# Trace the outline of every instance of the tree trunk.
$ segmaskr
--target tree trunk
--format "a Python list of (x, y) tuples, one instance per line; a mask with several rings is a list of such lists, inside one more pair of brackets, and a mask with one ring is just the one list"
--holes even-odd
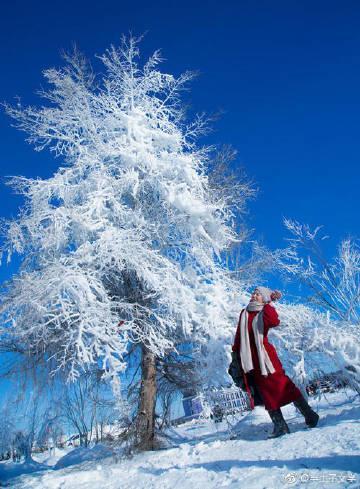
[(142, 450), (153, 450), (155, 447), (155, 415), (156, 393), (156, 357), (146, 346), (142, 345), (142, 360), (141, 364), (142, 370), (142, 377), (141, 382), (139, 407), (137, 417), (137, 430), (138, 448)]

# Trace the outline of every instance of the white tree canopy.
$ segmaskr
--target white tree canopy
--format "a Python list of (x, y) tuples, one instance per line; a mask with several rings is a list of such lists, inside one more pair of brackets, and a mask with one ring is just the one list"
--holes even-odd
[(49, 179), (14, 177), (10, 183), (25, 197), (26, 203), (17, 219), (6, 224), (4, 250), (10, 260), (14, 252), (24, 256), (20, 273), (8, 283), (2, 296), (1, 311), (6, 320), (1, 333), (27, 354), (46, 358), (53, 372), (65, 368), (70, 378), (76, 378), (84, 367), (100, 360), (109, 376), (116, 377), (126, 366), (125, 355), (129, 342), (142, 342), (159, 356), (174, 346), (178, 337), (185, 337), (192, 341), (205, 342), (226, 320), (226, 298), (219, 299), (217, 291), (227, 295), (235, 286), (221, 265), (220, 253), (237, 238), (232, 226), (233, 214), (222, 195), (212, 192), (206, 171), (207, 150), (196, 147), (195, 138), (205, 130), (205, 121), (200, 117), (187, 126), (180, 100), (181, 93), (194, 75), (186, 73), (177, 77), (159, 71), (160, 53), (156, 52), (143, 66), (139, 62), (138, 40), (124, 38), (120, 48), (111, 47), (101, 58), (105, 70), (101, 79), (95, 76), (87, 62), (78, 52), (66, 57), (67, 65), (60, 69), (50, 69), (43, 72), (50, 89), (41, 92), (47, 103), (41, 107), (7, 106), (7, 111), (17, 122), (18, 127), (30, 134), (28, 139), (38, 151), (48, 147), (65, 164)]

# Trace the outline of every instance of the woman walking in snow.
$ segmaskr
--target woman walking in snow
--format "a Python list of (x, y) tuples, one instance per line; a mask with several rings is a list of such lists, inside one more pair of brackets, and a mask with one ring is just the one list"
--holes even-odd
[(264, 405), (269, 414), (274, 426), (273, 432), (269, 435), (270, 439), (290, 432), (287, 424), (282, 415), (281, 407), (292, 402), (298, 408), (305, 418), (306, 425), (313, 428), (317, 425), (319, 417), (311, 408), (299, 390), (285, 373), (274, 347), (268, 340), (267, 336), (269, 328), (278, 326), (280, 322), (276, 311), (271, 302), (281, 298), (281, 292), (273, 291), (265, 287), (257, 287), (253, 292), (248, 306), (241, 311), (234, 342), (232, 355), (233, 359), (228, 372), (233, 378), (236, 384), (249, 394), (251, 407), (253, 409), (255, 405)]

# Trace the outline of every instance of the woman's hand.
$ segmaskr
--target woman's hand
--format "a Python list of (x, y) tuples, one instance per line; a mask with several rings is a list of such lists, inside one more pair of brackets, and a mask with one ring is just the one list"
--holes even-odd
[(270, 295), (272, 301), (275, 301), (281, 299), (282, 295), (282, 294), (279, 290), (275, 290), (271, 293), (271, 297)]

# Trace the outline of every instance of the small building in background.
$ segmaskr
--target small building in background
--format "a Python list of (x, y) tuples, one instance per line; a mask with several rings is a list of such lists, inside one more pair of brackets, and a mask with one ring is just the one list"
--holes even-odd
[(245, 393), (235, 386), (209, 389), (200, 394), (188, 393), (183, 397), (182, 401), (184, 412), (184, 416), (173, 420), (173, 424), (178, 424), (201, 417), (210, 417), (217, 421), (221, 421), (223, 416), (241, 413), (250, 409), (249, 397)]

